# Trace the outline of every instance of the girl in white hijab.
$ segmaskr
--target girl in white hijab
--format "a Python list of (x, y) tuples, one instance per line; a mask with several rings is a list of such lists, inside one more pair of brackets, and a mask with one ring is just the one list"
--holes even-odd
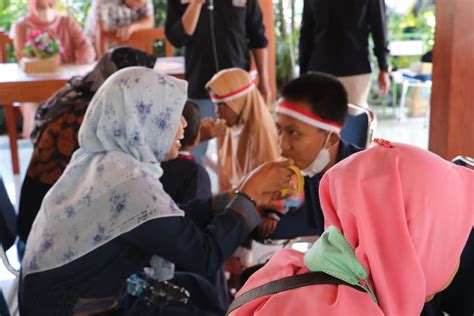
[[(117, 305), (117, 298), (128, 276), (146, 265), (154, 254), (164, 267), (159, 273), (163, 280), (173, 278), (173, 262), (185, 270), (206, 275), (214, 273), (222, 263), (260, 221), (255, 206), (260, 203), (268, 203), (268, 196), (286, 186), (291, 173), (287, 168), (291, 162), (270, 163), (256, 170), (242, 185), (233, 200), (228, 193), (206, 201), (196, 201), (185, 208), (194, 222), (183, 216), (183, 212), (164, 191), (159, 179), (162, 174), (160, 162), (177, 156), (186, 123), (181, 115), (186, 98), (187, 82), (140, 67), (132, 67), (120, 71), (111, 76), (98, 91), (89, 106), (79, 133), (79, 148), (61, 177), (47, 194), (29, 235), (22, 270), (22, 279), (20, 285), (20, 309), (22, 315), (65, 315), (97, 312), (111, 310)], [(196, 212), (200, 217), (192, 218)]]

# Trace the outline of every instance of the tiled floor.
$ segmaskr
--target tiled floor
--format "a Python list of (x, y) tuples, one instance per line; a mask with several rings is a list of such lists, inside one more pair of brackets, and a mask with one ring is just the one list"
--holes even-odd
[[(379, 118), (374, 136), (394, 141), (412, 144), (426, 149), (428, 146), (428, 129), (425, 125), (425, 118), (408, 118), (406, 121), (402, 122), (390, 115), (391, 109), (387, 109), (387, 115), (384, 115), (381, 109), (375, 108), (376, 112)], [(27, 141), (23, 140), (19, 142), (20, 154), (20, 164), (21, 172), (20, 176), (13, 176), (12, 172), (8, 140), (7, 136), (0, 136), (0, 173), (3, 177), (5, 183), (10, 197), (16, 207), (18, 202), (21, 184), (21, 180), (25, 173), (32, 151), (31, 144)], [(0, 282), (6, 294), (6, 290), (10, 285), (13, 277), (0, 263)], [(14, 248), (7, 253), (13, 262), (18, 268), (18, 263)], [(215, 189), (216, 176), (211, 175)], [(215, 146), (211, 146), (215, 150)]]

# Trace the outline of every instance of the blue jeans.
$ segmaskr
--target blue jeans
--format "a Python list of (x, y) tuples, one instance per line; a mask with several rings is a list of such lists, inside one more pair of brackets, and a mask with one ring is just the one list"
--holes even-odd
[[(215, 106), (213, 102), (209, 99), (189, 99), (197, 104), (200, 110), (201, 114), (201, 120), (209, 117), (216, 118)], [(202, 165), (207, 151), (208, 145), (207, 141), (199, 144), (191, 153), (195, 158), (198, 163)]]

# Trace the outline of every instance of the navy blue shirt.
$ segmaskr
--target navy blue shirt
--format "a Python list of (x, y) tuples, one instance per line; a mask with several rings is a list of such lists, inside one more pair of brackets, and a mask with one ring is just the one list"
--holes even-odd
[[(315, 230), (315, 235), (321, 235), (324, 231), (324, 218), (321, 207), (320, 203), (319, 192), (319, 185), (323, 176), (322, 172), (313, 177), (305, 177), (305, 202), (303, 206), (306, 216), (307, 225)], [(337, 163), (355, 153), (360, 151), (361, 149), (351, 144), (341, 140), (338, 154), (336, 162)]]
[[(321, 235), (324, 230), (324, 219), (320, 203), (319, 194), (319, 185), (323, 175), (323, 172), (312, 177), (305, 177), (305, 201), (302, 207), (298, 210), (294, 212), (290, 212), (284, 216), (278, 224), (277, 228), (270, 238), (272, 239), (282, 239), (293, 238), (303, 236), (308, 236)], [(340, 143), (336, 163), (361, 150), (361, 149), (341, 139)]]
[(131, 231), (116, 238), (76, 260), (60, 267), (27, 275), (20, 284), (20, 311), (22, 316), (34, 315), (39, 316), (44, 315), (53, 316), (71, 315), (78, 298), (102, 298), (118, 296), (128, 276), (146, 266), (153, 255), (158, 255), (174, 263), (182, 270), (206, 276), (214, 275), (224, 262), (247, 237), (250, 231), (258, 225), (260, 218), (252, 203), (241, 196), (235, 196), (223, 211), (218, 212), (212, 211), (224, 208), (228, 199), (221, 197), (211, 199), (194, 201), (183, 207), (187, 217), (170, 217), (151, 220), (142, 224)]
[(208, 198), (212, 195), (210, 178), (205, 168), (199, 164), (195, 162), (192, 156), (185, 156), (181, 155), (175, 159), (161, 163), (164, 173), (160, 179), (164, 189), (176, 203), (186, 203), (191, 200)]

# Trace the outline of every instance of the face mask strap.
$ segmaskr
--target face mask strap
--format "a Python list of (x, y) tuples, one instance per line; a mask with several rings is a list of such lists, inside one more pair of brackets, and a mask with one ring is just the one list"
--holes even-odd
[(333, 133), (334, 132), (329, 132), (326, 137), (325, 142), (321, 150), (328, 149), (327, 147), (329, 143), (331, 136)]

